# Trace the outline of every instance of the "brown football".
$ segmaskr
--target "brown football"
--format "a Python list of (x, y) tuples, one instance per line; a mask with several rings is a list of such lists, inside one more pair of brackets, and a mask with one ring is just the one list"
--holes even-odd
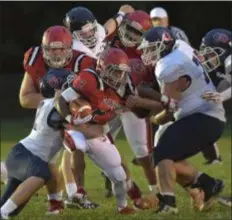
[(71, 102), (70, 101), (69, 107), (70, 113), (75, 117), (85, 118), (86, 117), (92, 114), (92, 108), (88, 101), (78, 98), (80, 99), (75, 100)]

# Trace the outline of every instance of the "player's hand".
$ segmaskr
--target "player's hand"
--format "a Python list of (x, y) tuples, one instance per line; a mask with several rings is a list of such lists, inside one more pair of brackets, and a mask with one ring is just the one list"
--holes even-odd
[(133, 12), (135, 10), (132, 6), (125, 4), (126, 5), (122, 5), (119, 10), (120, 11), (125, 13), (125, 14)]
[(220, 93), (211, 91), (207, 91), (209, 92), (205, 92), (201, 97), (202, 98), (205, 100), (210, 101), (217, 103), (222, 103), (223, 101)]
[(139, 107), (139, 102), (140, 104), (141, 98), (139, 96), (131, 95), (129, 95), (126, 101), (126, 106), (130, 108)]

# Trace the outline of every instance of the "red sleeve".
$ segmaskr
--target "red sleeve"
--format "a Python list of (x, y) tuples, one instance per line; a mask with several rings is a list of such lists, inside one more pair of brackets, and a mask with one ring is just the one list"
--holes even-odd
[(94, 75), (88, 72), (84, 71), (80, 72), (79, 73), (74, 80), (72, 86), (75, 90), (76, 92), (81, 94), (83, 97), (87, 97), (92, 96), (97, 89), (97, 81)]
[(26, 72), (27, 70), (27, 69), (29, 61), (30, 58), (33, 50), (32, 46), (31, 48), (26, 51), (24, 55), (23, 65), (25, 70)]

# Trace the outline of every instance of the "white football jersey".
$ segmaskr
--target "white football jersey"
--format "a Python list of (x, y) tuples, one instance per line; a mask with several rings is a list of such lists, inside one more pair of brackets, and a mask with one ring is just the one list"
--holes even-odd
[(97, 45), (93, 48), (91, 49), (85, 46), (81, 41), (74, 39), (73, 40), (73, 49), (76, 50), (86, 53), (87, 55), (96, 59), (97, 59), (99, 55), (104, 49), (106, 45), (106, 43), (104, 41), (106, 37), (106, 32), (104, 28), (104, 27), (97, 23), (97, 30), (96, 35), (98, 39), (98, 41)]
[(188, 76), (190, 79), (190, 84), (188, 88), (184, 91), (182, 93), (181, 99), (179, 103), (179, 109), (174, 115), (177, 120), (181, 118), (197, 112), (206, 114), (219, 119), (225, 122), (225, 112), (222, 104), (218, 104), (211, 102), (209, 102), (201, 98), (202, 94), (207, 91), (216, 91), (215, 88), (210, 79), (203, 69), (199, 63), (194, 57), (193, 48), (183, 41), (181, 40), (177, 40), (175, 45), (176, 49), (166, 56), (158, 61), (156, 65), (155, 72), (157, 79), (162, 91), (162, 87), (164, 83), (171, 83), (177, 80), (182, 76)]
[(50, 162), (56, 154), (62, 147), (63, 146), (62, 141), (61, 132), (53, 129), (53, 128), (48, 125), (49, 121), (49, 117), (51, 117), (53, 112), (54, 106), (54, 98), (50, 99), (42, 100), (36, 112), (36, 115), (32, 131), (31, 132), (27, 137), (20, 141), (24, 146), (26, 148), (30, 151), (35, 155), (39, 157), (43, 160), (47, 162)]

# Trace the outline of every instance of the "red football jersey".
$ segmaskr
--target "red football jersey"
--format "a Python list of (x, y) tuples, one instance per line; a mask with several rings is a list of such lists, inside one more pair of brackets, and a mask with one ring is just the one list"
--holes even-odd
[[(39, 93), (39, 86), (38, 88), (39, 79), (44, 76), (50, 67), (48, 66), (44, 60), (41, 47), (37, 46), (38, 47), (31, 47), (25, 54), (23, 63), (25, 71), (26, 72), (31, 76), (34, 83), (35, 88)], [(90, 68), (95, 67), (96, 63), (96, 60), (88, 56), (81, 52), (74, 50), (73, 51), (73, 56), (71, 60), (65, 68), (74, 72), (77, 73), (81, 70), (88, 68)]]
[(85, 70), (80, 72), (73, 82), (73, 89), (79, 94), (87, 100), (88, 100), (92, 107), (94, 111), (94, 117), (93, 121), (99, 124), (104, 124), (112, 119), (115, 115), (114, 110), (121, 107), (121, 106), (125, 105), (125, 101), (128, 95), (132, 93), (134, 88), (133, 85), (127, 85), (125, 90), (122, 94), (118, 94), (117, 92), (102, 81), (98, 74), (91, 70)]

